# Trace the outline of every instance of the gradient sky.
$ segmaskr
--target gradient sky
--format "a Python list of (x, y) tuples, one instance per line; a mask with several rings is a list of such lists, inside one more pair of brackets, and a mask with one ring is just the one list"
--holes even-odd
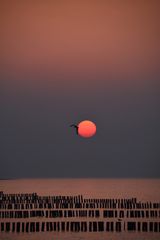
[[(77, 0), (69, 1), (61, 0), (23, 1), (1, 0), (0, 5), (0, 109), (1, 114), (0, 121), (0, 178), (53, 177), (160, 177), (160, 112), (159, 108), (160, 102), (160, 38), (159, 27), (160, 17), (159, 13), (160, 5), (159, 0), (105, 0)], [(90, 119), (97, 124), (97, 135), (90, 139), (84, 139), (76, 135), (69, 126), (72, 122), (76, 124), (85, 119)]]

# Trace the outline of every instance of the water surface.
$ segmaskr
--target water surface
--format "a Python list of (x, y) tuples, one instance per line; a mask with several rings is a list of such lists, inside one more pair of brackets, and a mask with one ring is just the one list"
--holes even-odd
[[(86, 198), (136, 198), (140, 201), (149, 202), (160, 202), (160, 179), (21, 179), (17, 180), (0, 180), (0, 191), (7, 193), (31, 193), (35, 192), (39, 195), (43, 196), (66, 195), (72, 196), (73, 195), (82, 195)], [(95, 232), (97, 233), (89, 232), (84, 233), (82, 232), (75, 233), (67, 232), (45, 232), (43, 233), (0, 233), (0, 239), (5, 240), (9, 239), (18, 240), (20, 239), (25, 240), (31, 239), (38, 240), (45, 240), (43, 239), (52, 240), (83, 240), (81, 239), (90, 240), (113, 240), (122, 239), (126, 240), (130, 239), (137, 240), (160, 240), (160, 233), (136, 232), (131, 233), (129, 232), (123, 232), (119, 233), (113, 232)]]

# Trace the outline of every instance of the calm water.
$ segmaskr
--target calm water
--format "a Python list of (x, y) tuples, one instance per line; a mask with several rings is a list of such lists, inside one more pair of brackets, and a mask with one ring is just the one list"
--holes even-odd
[[(31, 193), (35, 192), (39, 195), (45, 196), (50, 195), (78, 195), (82, 194), (85, 198), (128, 198), (137, 197), (137, 199), (141, 201), (145, 201), (160, 202), (160, 179), (156, 179), (152, 180), (148, 179), (143, 180), (139, 179), (33, 179), (24, 179), (20, 180), (0, 180), (0, 191), (4, 191), (6, 193)], [(43, 233), (19, 233), (21, 234), (13, 233), (0, 233), (0, 240), (11, 240), (9, 239), (17, 240), (21, 239), (26, 240), (30, 239), (39, 240), (80, 240), (84, 239), (87, 240), (113, 240), (122, 239), (126, 240), (130, 239), (137, 240), (160, 240), (160, 233), (137, 233), (139, 232), (132, 233), (124, 232), (120, 233), (112, 232), (102, 232), (95, 233), (91, 232), (83, 233), (66, 233), (45, 232)]]

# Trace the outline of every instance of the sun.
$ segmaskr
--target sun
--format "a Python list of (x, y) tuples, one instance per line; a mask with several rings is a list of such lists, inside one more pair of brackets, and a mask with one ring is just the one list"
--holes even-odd
[(93, 121), (87, 120), (83, 120), (85, 121), (81, 121), (78, 125), (78, 133), (81, 137), (88, 138), (89, 138), (95, 135), (96, 131), (96, 127), (95, 123), (91, 122)]

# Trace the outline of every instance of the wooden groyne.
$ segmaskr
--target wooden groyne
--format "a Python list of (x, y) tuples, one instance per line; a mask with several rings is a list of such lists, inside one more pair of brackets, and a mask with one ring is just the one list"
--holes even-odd
[(160, 202), (142, 202), (137, 200), (137, 198), (123, 199), (113, 199), (107, 198), (105, 199), (85, 198), (81, 195), (75, 196), (40, 196), (36, 193), (28, 194), (6, 194), (1, 191), (0, 194), (0, 232), (18, 232), (16, 233), (25, 232), (27, 233), (32, 232), (48, 232), (52, 231), (59, 232), (124, 232), (151, 232), (160, 233)]
[(43, 231), (41, 232), (48, 231), (58, 231), (84, 232), (105, 232), (103, 231), (110, 232), (119, 232), (126, 231), (151, 232), (160, 232), (160, 222), (126, 222), (127, 224), (126, 229), (123, 229), (123, 225), (122, 222), (115, 222), (95, 221), (91, 222), (83, 221), (84, 222), (78, 221), (69, 221), (47, 222), (37, 222), (39, 221), (34, 222), (30, 221), (32, 222), (1, 222), (0, 227), (0, 232), (18, 232), (16, 233), (23, 232), (38, 232)]

